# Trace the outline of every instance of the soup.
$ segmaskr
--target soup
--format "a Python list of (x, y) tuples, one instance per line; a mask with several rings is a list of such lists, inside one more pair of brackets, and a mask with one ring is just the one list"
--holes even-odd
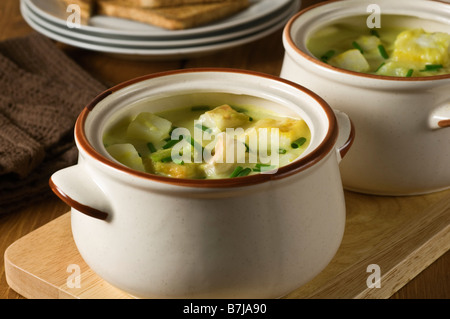
[(394, 21), (402, 21), (404, 17), (398, 16), (383, 16), (381, 28), (367, 28), (365, 17), (361, 17), (339, 21), (315, 32), (308, 40), (307, 46), (312, 55), (324, 62), (336, 67), (352, 71), (371, 74), (402, 77), (415, 77), (439, 75), (450, 73), (450, 34), (442, 32), (432, 32), (410, 25), (406, 27)]
[(311, 133), (304, 119), (281, 116), (254, 106), (232, 106), (224, 104), (216, 106), (209, 106), (198, 105), (185, 108), (152, 113), (143, 111), (132, 117), (123, 118), (104, 132), (103, 142), (108, 153), (119, 162), (131, 168), (148, 173), (177, 178), (200, 179), (235, 178), (261, 173), (270, 173), (282, 166), (289, 164), (301, 155), (310, 143)]

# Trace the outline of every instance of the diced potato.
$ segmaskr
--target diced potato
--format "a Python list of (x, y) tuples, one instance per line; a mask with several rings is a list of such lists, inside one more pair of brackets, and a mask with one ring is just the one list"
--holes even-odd
[(205, 174), (198, 164), (192, 163), (183, 163), (183, 164), (171, 162), (163, 163), (165, 162), (155, 162), (154, 165), (154, 172), (167, 176), (175, 178), (195, 179), (204, 178)]
[(329, 64), (334, 66), (340, 68), (357, 72), (369, 72), (370, 68), (369, 64), (361, 52), (357, 49), (351, 49), (340, 54), (334, 57), (329, 60)]
[(381, 43), (381, 41), (378, 37), (374, 36), (368, 36), (364, 35), (357, 38), (356, 41), (363, 50), (364, 53), (374, 50), (378, 50), (378, 45), (382, 44)]
[(421, 29), (414, 29), (401, 32), (397, 37), (394, 50), (392, 56), (393, 60), (398, 61), (402, 61), (419, 62), (425, 64), (440, 64), (445, 65), (450, 62), (449, 57), (450, 35), (442, 32), (428, 33)]
[(147, 141), (145, 142), (159, 143), (165, 138), (169, 137), (169, 133), (172, 127), (172, 123), (169, 121), (153, 114), (148, 112), (142, 112), (128, 125), (126, 136), (128, 138)]
[(226, 104), (221, 106), (217, 107), (210, 111), (206, 112), (200, 116), (199, 121), (206, 127), (211, 129), (214, 134), (225, 131), (228, 128), (234, 128), (241, 127), (249, 123), (249, 116), (243, 113), (238, 112)]
[(136, 170), (141, 171), (145, 171), (145, 169), (141, 158), (133, 145), (129, 143), (123, 144), (116, 144), (109, 146), (106, 148), (109, 154), (118, 161), (124, 165)]
[(392, 76), (403, 77), (407, 76), (408, 72), (411, 68), (411, 63), (407, 66), (402, 64), (403, 63), (395, 62), (388, 62), (386, 63), (380, 67), (376, 74), (381, 75)]

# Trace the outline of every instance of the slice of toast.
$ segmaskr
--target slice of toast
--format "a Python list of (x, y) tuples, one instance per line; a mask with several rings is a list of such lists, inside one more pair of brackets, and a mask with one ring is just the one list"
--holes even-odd
[(93, 15), (96, 3), (96, 0), (60, 0), (66, 7), (66, 8), (70, 5), (74, 4), (79, 6), (80, 10), (81, 19), (86, 21)]
[(248, 0), (229, 0), (215, 3), (183, 5), (171, 7), (155, 8), (144, 8), (136, 6), (124, 5), (123, 1), (111, 0), (97, 0), (98, 9), (96, 14), (111, 16), (133, 20), (154, 25), (163, 28), (173, 30), (181, 30), (196, 27), (228, 17), (247, 8), (250, 4)]
[(225, 2), (228, 0), (121, 0), (122, 3), (132, 6), (147, 8), (153, 8), (170, 7), (183, 5), (194, 4), (203, 4), (219, 2)]

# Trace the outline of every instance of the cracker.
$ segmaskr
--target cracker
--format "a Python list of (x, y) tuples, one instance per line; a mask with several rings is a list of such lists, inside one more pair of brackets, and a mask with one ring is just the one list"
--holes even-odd
[(133, 20), (154, 25), (163, 28), (173, 30), (181, 30), (196, 27), (228, 17), (247, 8), (250, 4), (248, 0), (231, 0), (214, 3), (204, 4), (199, 4), (183, 5), (171, 7), (157, 8), (144, 8), (136, 6), (124, 5), (123, 1), (111, 0), (98, 0), (98, 9), (97, 13), (100, 14)]

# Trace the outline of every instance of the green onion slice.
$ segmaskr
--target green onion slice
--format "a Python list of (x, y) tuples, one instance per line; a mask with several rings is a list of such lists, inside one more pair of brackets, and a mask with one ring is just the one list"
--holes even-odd
[(443, 66), (442, 64), (427, 64), (426, 66), (425, 64), (425, 69), (419, 71), (422, 71), (420, 72), (429, 71), (436, 71), (444, 67)]
[(375, 73), (377, 73), (381, 68), (381, 67), (385, 65), (385, 62), (382, 62), (376, 70)]
[(147, 142), (147, 146), (150, 152), (152, 153), (156, 152), (156, 148), (154, 147), (153, 143), (149, 142), (148, 144)]
[(352, 44), (352, 46), (360, 51), (362, 55), (364, 53), (362, 48), (360, 46), (356, 41), (353, 41)]
[(287, 150), (282, 148), (280, 148), (278, 152), (280, 154), (286, 154), (287, 152)]
[(232, 174), (231, 173), (230, 178), (233, 178), (238, 176), (239, 174), (243, 169), (241, 166), (237, 166), (234, 170)]
[(158, 151), (151, 154), (150, 157), (153, 162), (160, 162), (168, 158), (171, 158), (171, 153), (172, 149), (160, 149), (162, 150), (158, 150)]
[(291, 147), (295, 149), (299, 148), (300, 147), (306, 142), (306, 138), (302, 137), (300, 138), (295, 141), (291, 143)]
[(321, 60), (326, 63), (327, 63), (330, 58), (335, 54), (335, 51), (334, 50), (331, 50), (327, 51), (323, 56), (322, 54)]
[(370, 32), (370, 34), (379, 38), (380, 38), (380, 36), (377, 30), (373, 29), (371, 29)]
[(162, 161), (160, 162), (167, 163), (172, 161), (172, 157), (170, 156), (168, 157), (166, 157), (160, 160)]
[(231, 106), (230, 106), (233, 110), (239, 113), (247, 113), (248, 111), (247, 109), (233, 105)]
[(378, 44), (378, 48), (379, 52), (384, 59), (388, 59), (389, 57), (389, 56), (386, 51), (384, 46), (380, 44), (379, 46)]
[(171, 136), (174, 130), (178, 128), (179, 127), (173, 126), (172, 127), (169, 133), (169, 136)]
[(242, 170), (241, 170), (238, 175), (237, 177), (241, 177), (248, 176), (251, 172), (252, 170), (250, 168), (246, 168)]
[(256, 164), (254, 169), (252, 170), (255, 172), (261, 172), (262, 169), (266, 171), (268, 171), (276, 168), (276, 166), (275, 165), (263, 164), (259, 163), (257, 164)]
[(212, 129), (205, 126), (201, 124), (196, 124), (195, 127), (196, 128), (200, 129), (205, 132), (208, 133), (212, 133)]
[(166, 143), (162, 148), (164, 149), (168, 149), (172, 147), (178, 143), (182, 138), (181, 136), (180, 139), (176, 140), (171, 140)]
[(197, 143), (191, 135), (190, 139), (190, 143), (194, 148), (195, 149), (199, 152), (203, 152), (204, 149), (202, 145), (201, 146), (198, 142)]
[(413, 69), (409, 69), (406, 75), (406, 77), (411, 77), (414, 71)]

